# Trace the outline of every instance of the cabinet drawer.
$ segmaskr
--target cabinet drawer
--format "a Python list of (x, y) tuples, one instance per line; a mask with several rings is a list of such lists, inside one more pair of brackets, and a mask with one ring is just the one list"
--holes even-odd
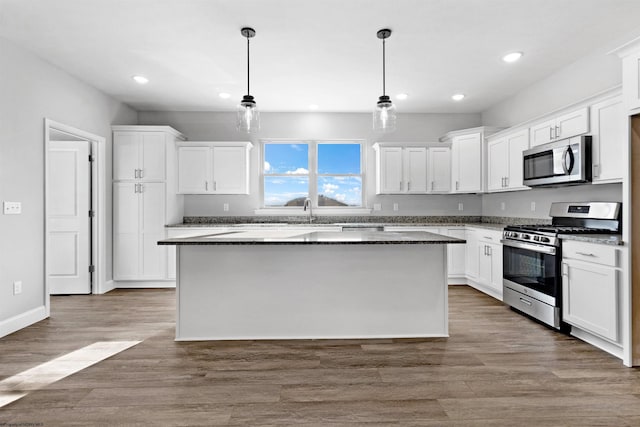
[(477, 235), (479, 241), (490, 243), (500, 244), (502, 236), (502, 231), (491, 230), (482, 228), (475, 228)]
[(569, 258), (604, 265), (615, 267), (619, 266), (618, 257), (619, 250), (614, 247), (589, 243), (574, 241), (563, 241), (563, 258)]

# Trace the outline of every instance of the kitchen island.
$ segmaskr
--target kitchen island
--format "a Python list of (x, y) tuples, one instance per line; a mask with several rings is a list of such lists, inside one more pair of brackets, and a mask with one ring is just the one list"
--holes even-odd
[(177, 313), (176, 340), (307, 339), (437, 337), (448, 336), (446, 244), (465, 244), (464, 240), (426, 232), (314, 232), (286, 230), (224, 231), (202, 236), (161, 240), (159, 245), (177, 245)]

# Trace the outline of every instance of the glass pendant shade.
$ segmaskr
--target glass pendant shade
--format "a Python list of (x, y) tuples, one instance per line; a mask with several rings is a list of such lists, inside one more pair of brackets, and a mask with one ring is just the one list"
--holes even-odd
[(238, 131), (249, 133), (260, 130), (260, 115), (252, 95), (245, 95), (238, 107), (237, 111), (236, 126)]
[(373, 113), (373, 127), (375, 132), (386, 133), (395, 131), (396, 127), (396, 108), (388, 96), (380, 96)]

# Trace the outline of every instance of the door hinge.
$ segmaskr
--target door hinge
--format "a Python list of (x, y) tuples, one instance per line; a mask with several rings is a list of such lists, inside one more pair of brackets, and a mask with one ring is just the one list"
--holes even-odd
[(91, 162), (95, 161), (95, 156), (91, 155), (88, 155), (88, 161)]
[(95, 267), (94, 265), (90, 265), (89, 267), (89, 271), (90, 273), (94, 273), (95, 271)]
[(89, 210), (88, 212), (88, 216), (93, 218), (94, 216), (95, 218), (95, 211), (93, 210)]

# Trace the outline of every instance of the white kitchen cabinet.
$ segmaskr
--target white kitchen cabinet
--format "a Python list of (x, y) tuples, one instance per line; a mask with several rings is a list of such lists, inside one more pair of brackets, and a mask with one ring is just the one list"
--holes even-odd
[(479, 251), (478, 230), (471, 228), (467, 228), (465, 236), (466, 241), (465, 264), (465, 270), (467, 278), (471, 281), (477, 280), (479, 273)]
[(407, 193), (425, 193), (427, 190), (427, 147), (406, 147), (404, 151), (406, 170), (406, 189)]
[(163, 239), (165, 235), (165, 183), (147, 182), (142, 183), (134, 182), (114, 182), (113, 187), (114, 213), (113, 233), (114, 237), (114, 280), (154, 280), (167, 278), (167, 256), (165, 247), (156, 245), (158, 241)]
[[(228, 227), (178, 227), (174, 228), (170, 228), (166, 229), (166, 238), (182, 238), (198, 236), (222, 232), (230, 230)], [(167, 246), (167, 275), (169, 279), (175, 280), (176, 276), (176, 246), (174, 245)]]
[(166, 154), (165, 147), (166, 139), (171, 136), (164, 132), (148, 131), (143, 132), (137, 131), (114, 131), (113, 136), (113, 180), (122, 180), (164, 181), (166, 178), (165, 158)]
[[(466, 245), (458, 244), (448, 245), (447, 253), (448, 271), (449, 284), (457, 284), (466, 283), (465, 277), (466, 249)], [(466, 239), (465, 227), (450, 227), (448, 228), (441, 228), (439, 233), (452, 237), (462, 239)]]
[[(426, 146), (398, 145), (388, 146), (375, 143), (373, 147), (376, 153), (376, 194), (424, 194), (432, 192), (443, 192), (442, 188), (446, 187), (446, 178), (442, 177), (444, 169), (448, 175), (448, 162), (432, 168), (429, 155), (431, 148)], [(436, 152), (434, 159), (441, 161), (446, 160), (441, 152)]]
[(373, 146), (376, 151), (376, 194), (396, 194), (402, 192), (403, 170), (403, 152), (402, 147), (383, 147)]
[(476, 193), (482, 191), (482, 132), (476, 132), (471, 134), (454, 136), (452, 140), (451, 154), (452, 188), (452, 193)]
[(623, 154), (626, 150), (626, 142), (628, 127), (622, 96), (617, 96), (595, 104), (591, 106), (592, 144), (592, 177), (593, 183), (609, 183), (622, 181), (626, 158)]
[(157, 241), (165, 237), (165, 224), (181, 222), (183, 218), (183, 197), (176, 194), (176, 180), (177, 160), (176, 143), (185, 139), (179, 132), (167, 126), (113, 126), (114, 139), (113, 224), (113, 281), (126, 281), (125, 287), (168, 286), (160, 282), (169, 280), (166, 247), (158, 246)]
[(502, 252), (502, 245), (500, 241), (502, 233), (500, 231), (481, 228), (467, 227), (466, 236), (467, 243), (466, 248), (466, 274), (469, 285), (495, 298), (502, 300), (503, 265)]
[(620, 342), (621, 338), (619, 333), (620, 317), (619, 286), (618, 249), (611, 246), (583, 242), (565, 241), (563, 245), (562, 276), (563, 294), (562, 313), (564, 321), (582, 330), (613, 342)]
[(635, 51), (623, 57), (622, 62), (624, 101), (625, 108), (628, 110), (640, 109), (640, 51)]
[(249, 194), (249, 154), (252, 144), (248, 142), (189, 142), (188, 145), (181, 145), (178, 149), (178, 193), (183, 194)]
[(566, 113), (560, 114), (530, 127), (530, 143), (531, 147), (547, 143), (554, 141), (588, 133), (589, 131), (589, 108), (585, 107)]
[(523, 183), (523, 151), (529, 148), (529, 131), (526, 129), (505, 135), (493, 140), (489, 139), (487, 146), (487, 172), (488, 176), (487, 188), (489, 192), (508, 191), (528, 189)]
[(451, 149), (448, 147), (429, 147), (427, 151), (427, 184), (428, 192), (433, 193), (449, 193), (451, 190)]

